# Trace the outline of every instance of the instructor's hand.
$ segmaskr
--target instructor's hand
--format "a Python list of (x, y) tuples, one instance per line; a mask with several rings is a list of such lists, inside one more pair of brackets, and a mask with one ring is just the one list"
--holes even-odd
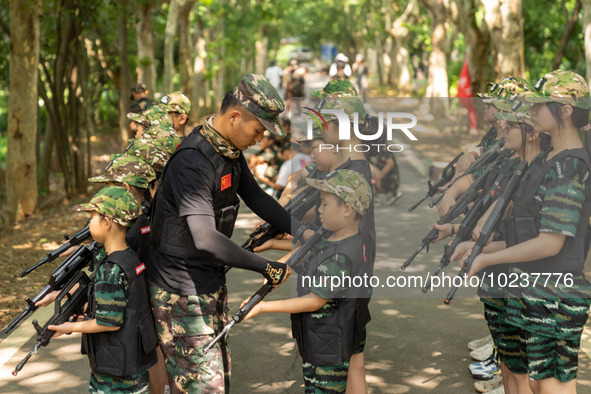
[(263, 273), (263, 275), (267, 281), (275, 287), (280, 285), (284, 283), (287, 278), (291, 275), (291, 268), (286, 264), (274, 261), (269, 261)]

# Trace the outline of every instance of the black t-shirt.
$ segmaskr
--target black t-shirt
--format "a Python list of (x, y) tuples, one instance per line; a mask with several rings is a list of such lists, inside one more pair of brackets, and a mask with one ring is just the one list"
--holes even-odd
[[(225, 236), (220, 237), (213, 225), (208, 234), (215, 235), (218, 242), (214, 245), (208, 244), (209, 250), (201, 250), (198, 244), (196, 248), (204, 253), (198, 258), (182, 258), (163, 254), (153, 244), (151, 253), (148, 273), (152, 281), (166, 290), (175, 294), (188, 295), (211, 293), (216, 291), (225, 284), (225, 276), (223, 272), (223, 265), (239, 266), (239, 264), (245, 264), (251, 267), (266, 264), (266, 259), (242, 249)], [(213, 165), (200, 151), (193, 149), (184, 149), (176, 153), (175, 157), (168, 162), (168, 166), (159, 186), (164, 196), (177, 208), (179, 217), (198, 216), (211, 217), (203, 223), (209, 223), (214, 216), (213, 197), (214, 185), (218, 182)], [(241, 173), (237, 192), (248, 207), (265, 220), (285, 232), (291, 233), (291, 223), (289, 214), (271, 197), (261, 190), (254, 179), (242, 154), (240, 157)]]

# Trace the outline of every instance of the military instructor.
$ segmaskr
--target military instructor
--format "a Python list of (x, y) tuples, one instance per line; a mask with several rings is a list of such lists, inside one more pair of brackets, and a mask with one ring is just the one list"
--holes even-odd
[(239, 195), (250, 209), (263, 219), (287, 233), (300, 226), (274, 199), (261, 190), (249, 170), (242, 151), (261, 140), (265, 129), (282, 138), (285, 134), (278, 122), (278, 116), (284, 109), (284, 103), (272, 85), (260, 75), (248, 74), (240, 81), (237, 87), (225, 95), (218, 113), (193, 130), (172, 156), (164, 170), (155, 200), (152, 224), (152, 247), (148, 266), (150, 295), (160, 344), (164, 353), (172, 393), (229, 392), (230, 354), (226, 337), (205, 355), (202, 348), (221, 331), (227, 320), (227, 294), (224, 265), (260, 272), (267, 280), (276, 285), (282, 284), (292, 271), (284, 264), (268, 260), (246, 251), (230, 240), (240, 204)]

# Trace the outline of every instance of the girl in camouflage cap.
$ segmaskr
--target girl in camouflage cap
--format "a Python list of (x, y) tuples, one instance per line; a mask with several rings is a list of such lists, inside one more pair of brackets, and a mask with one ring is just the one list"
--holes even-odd
[[(587, 124), (589, 115), (589, 90), (583, 77), (569, 71), (558, 70), (547, 74), (536, 83), (534, 91), (517, 96), (533, 106), (530, 111), (534, 129), (551, 134), (552, 148), (544, 162), (529, 169), (524, 182), (513, 198), (513, 210), (506, 222), (508, 227), (506, 247), (480, 255), (473, 262), (469, 275), (474, 275), (483, 269), (505, 264), (520, 264), (511, 266), (508, 273), (522, 281), (519, 287), (511, 288), (506, 303), (506, 322), (513, 327), (519, 340), (519, 348), (514, 357), (502, 361), (511, 373), (503, 374), (505, 386), (527, 390), (530, 386), (536, 393), (543, 392), (561, 393), (576, 392), (576, 381), (581, 335), (588, 316), (591, 299), (591, 286), (583, 273), (588, 247), (588, 220), (591, 213), (591, 197), (589, 192), (590, 158), (579, 137), (579, 128)], [(541, 283), (534, 281), (535, 276), (549, 278)]]

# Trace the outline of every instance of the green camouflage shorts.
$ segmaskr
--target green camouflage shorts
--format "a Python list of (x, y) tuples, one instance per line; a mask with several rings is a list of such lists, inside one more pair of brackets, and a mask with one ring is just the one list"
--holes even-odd
[(206, 346), (223, 328), (227, 323), (227, 288), (223, 287), (215, 293), (198, 295), (182, 296), (170, 293), (150, 282), (149, 287), (151, 304), (156, 326), (156, 330), (165, 359), (167, 372), (171, 379), (171, 393), (220, 393), (229, 392), (230, 368), (230, 353), (227, 336), (220, 341), (206, 354), (202, 351)]

